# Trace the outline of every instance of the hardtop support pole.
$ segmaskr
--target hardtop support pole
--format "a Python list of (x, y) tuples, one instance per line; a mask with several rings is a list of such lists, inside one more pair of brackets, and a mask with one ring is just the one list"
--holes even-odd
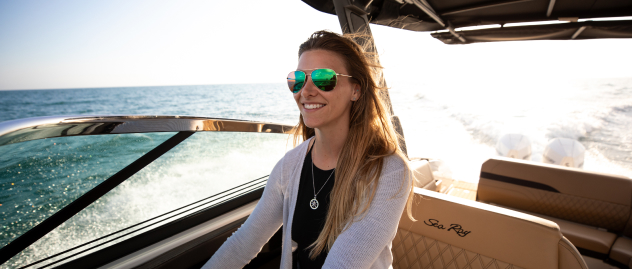
[[(361, 8), (352, 4), (350, 0), (333, 0), (334, 5), (342, 30), (344, 34), (353, 33), (362, 33), (367, 35), (360, 38), (355, 38), (354, 41), (362, 46), (365, 46), (371, 52), (376, 53), (377, 51), (370, 28), (367, 13)], [(387, 104), (391, 115), (391, 120), (396, 132), (400, 136), (399, 143), (404, 154), (408, 157), (407, 150), (402, 126), (398, 117), (394, 115), (394, 113), (389, 93), (386, 87), (386, 82), (382, 74), (379, 81), (380, 86), (384, 88), (383, 95), (382, 97)]]
[(550, 16), (553, 10), (556, 0), (550, 0), (549, 3), (549, 4), (546, 15), (548, 16), (546, 17), (550, 17)]
[(439, 17), (429, 4), (426, 1), (416, 0), (411, 1), (419, 8), (423, 11), (428, 15), (440, 25), (443, 27), (447, 27), (446, 23)]
[(584, 26), (580, 27), (572, 36), (571, 39), (574, 39), (578, 37), (587, 27), (588, 26)]
[(467, 40), (459, 34), (455, 32), (454, 28), (451, 23), (449, 23), (447, 28), (451, 34), (462, 42), (465, 43), (467, 42)]

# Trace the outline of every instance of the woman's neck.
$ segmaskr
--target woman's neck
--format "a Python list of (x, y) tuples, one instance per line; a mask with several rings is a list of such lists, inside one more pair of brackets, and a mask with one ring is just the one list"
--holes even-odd
[(349, 128), (342, 128), (331, 130), (321, 130), (317, 128), (315, 131), (315, 139), (313, 139), (314, 143), (312, 150), (312, 158), (314, 165), (323, 170), (335, 169), (339, 154), (343, 147), (349, 132)]

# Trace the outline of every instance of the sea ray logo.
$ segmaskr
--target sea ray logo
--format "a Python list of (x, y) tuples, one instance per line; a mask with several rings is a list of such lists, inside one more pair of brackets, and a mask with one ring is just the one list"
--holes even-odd
[[(447, 229), (447, 231), (454, 231), (458, 236), (463, 237), (464, 237), (470, 233), (472, 231), (465, 231), (460, 224), (450, 224), (450, 228)], [(445, 225), (440, 224), (438, 220), (434, 219), (429, 219), (426, 221), (424, 221), (424, 225), (425, 224), (432, 227), (436, 227), (436, 228), (441, 230), (445, 230), (447, 228), (443, 226)]]

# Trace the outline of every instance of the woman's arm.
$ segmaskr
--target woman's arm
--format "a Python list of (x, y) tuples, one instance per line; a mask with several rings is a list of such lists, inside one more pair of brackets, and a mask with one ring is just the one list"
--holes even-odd
[[(388, 165), (389, 170), (382, 173), (375, 196), (369, 208), (363, 218), (353, 223), (337, 238), (328, 255), (323, 268), (371, 268), (384, 250), (392, 241), (409, 195), (410, 187), (406, 166), (399, 160), (395, 161), (391, 160)], [(387, 161), (384, 166), (387, 168)], [(388, 268), (389, 264), (384, 267)]]
[(242, 268), (247, 264), (256, 256), (263, 246), (274, 234), (282, 225), (283, 217), (283, 194), (281, 185), (283, 166), (283, 158), (275, 166), (270, 175), (262, 196), (254, 210), (242, 226), (222, 245), (208, 262), (202, 267), (203, 269), (216, 268), (226, 269), (237, 268)]

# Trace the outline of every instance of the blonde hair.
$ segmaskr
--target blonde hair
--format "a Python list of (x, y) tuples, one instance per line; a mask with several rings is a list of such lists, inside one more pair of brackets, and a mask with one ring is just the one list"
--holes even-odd
[[(392, 125), (390, 118), (390, 108), (383, 100), (387, 93), (385, 87), (380, 87), (381, 71), (377, 56), (370, 48), (366, 50), (351, 39), (353, 38), (368, 39), (366, 34), (347, 35), (343, 36), (327, 31), (317, 31), (308, 38), (299, 48), (299, 58), (304, 52), (312, 50), (325, 50), (336, 53), (343, 58), (348, 72), (360, 87), (360, 98), (352, 103), (349, 129), (349, 133), (338, 157), (336, 168), (334, 187), (330, 195), (330, 201), (329, 208), (323, 229), (315, 242), (311, 246), (310, 258), (315, 259), (325, 248), (329, 251), (332, 247), (337, 237), (343, 232), (350, 222), (359, 220), (368, 209), (375, 195), (384, 163), (384, 158), (391, 155), (395, 155), (401, 158), (408, 168), (407, 159), (399, 146), (399, 138)], [(299, 139), (306, 140), (315, 135), (315, 130), (306, 126), (301, 115), (298, 124), (294, 130), (294, 145), (299, 144)], [(404, 190), (408, 191), (407, 211), (409, 217), (413, 220), (411, 212), (412, 198), (412, 175), (404, 173), (408, 181), (403, 183), (400, 192)], [(361, 42), (370, 46), (371, 42)]]

